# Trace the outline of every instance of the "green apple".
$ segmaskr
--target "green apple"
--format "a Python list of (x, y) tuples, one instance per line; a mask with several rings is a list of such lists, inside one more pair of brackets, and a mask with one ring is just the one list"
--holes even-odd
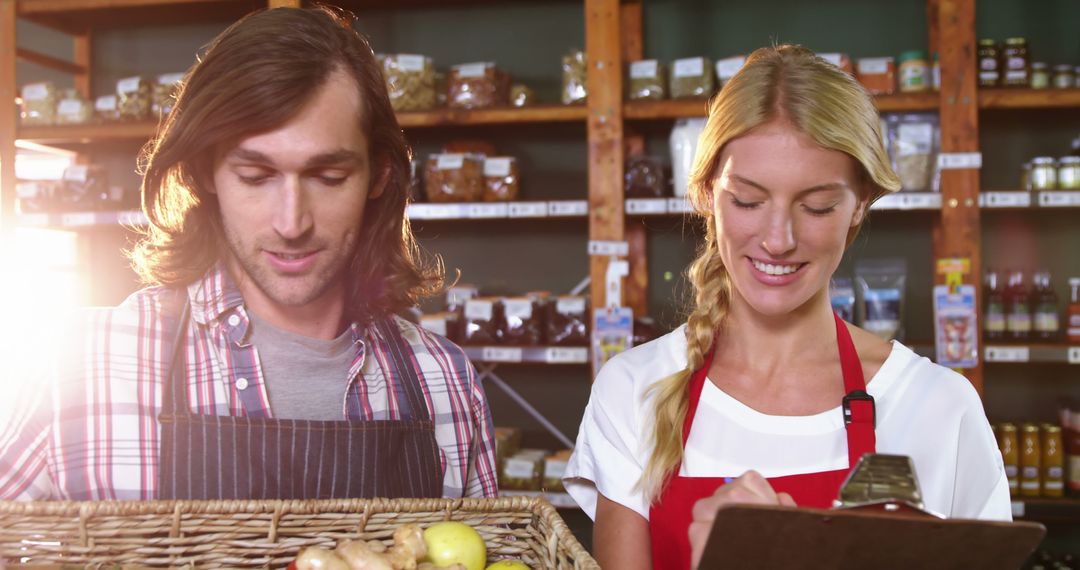
[(486, 570), (531, 570), (527, 565), (520, 561), (516, 560), (504, 560), (492, 564), (487, 567)]
[(437, 523), (424, 530), (423, 536), (428, 550), (427, 560), (439, 566), (448, 566), (454, 564), (463, 564), (467, 570), (484, 570), (487, 557), (485, 544), (479, 533), (471, 527), (463, 523), (453, 521)]

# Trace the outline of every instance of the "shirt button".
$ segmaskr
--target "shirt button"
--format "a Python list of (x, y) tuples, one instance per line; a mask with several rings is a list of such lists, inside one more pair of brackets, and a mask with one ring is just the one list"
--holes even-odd
[(249, 384), (248, 380), (245, 378), (239, 378), (236, 382), (236, 388), (241, 391), (245, 390)]
[(239, 325), (241, 320), (239, 316), (234, 314), (229, 317), (228, 320), (229, 325), (234, 327)]

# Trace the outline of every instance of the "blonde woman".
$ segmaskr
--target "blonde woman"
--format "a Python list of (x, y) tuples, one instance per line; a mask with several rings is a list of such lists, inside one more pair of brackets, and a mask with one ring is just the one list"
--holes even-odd
[(604, 366), (595, 382), (566, 478), (569, 492), (595, 520), (593, 548), (604, 568), (686, 569), (692, 564), (688, 534), (696, 501), (713, 509), (726, 502), (829, 507), (852, 463), (868, 451), (912, 456), (928, 509), (952, 517), (1010, 520), (1009, 490), (1000, 455), (977, 394), (965, 378), (918, 356), (897, 341), (890, 343), (840, 320), (831, 310), (827, 283), (876, 199), (901, 187), (883, 146), (874, 102), (852, 77), (798, 46), (781, 46), (757, 50), (712, 103), (691, 184), (691, 198), (706, 223), (705, 243), (688, 272), (697, 298), (685, 327), (620, 355)]

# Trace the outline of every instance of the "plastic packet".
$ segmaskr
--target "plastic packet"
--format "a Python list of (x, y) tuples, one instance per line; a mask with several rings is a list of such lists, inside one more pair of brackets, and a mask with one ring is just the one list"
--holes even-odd
[(24, 85), (21, 89), (21, 98), (20, 121), (22, 125), (33, 126), (31, 125), (44, 126), (56, 124), (56, 115), (58, 94), (57, 90), (51, 82), (40, 82)]
[(516, 157), (488, 157), (484, 159), (483, 170), (484, 186), (482, 200), (488, 202), (517, 200), (520, 193), (520, 177)]
[(939, 133), (937, 116), (933, 114), (902, 114), (889, 116), (891, 141), (890, 153), (904, 191), (929, 191), (933, 190), (937, 169), (937, 154)]
[(117, 84), (118, 107), (120, 118), (128, 120), (144, 120), (150, 118), (152, 102), (152, 82), (142, 77), (136, 76), (119, 80)]
[(420, 316), (419, 323), (421, 327), (428, 331), (445, 337), (453, 341), (455, 340), (451, 336), (457, 328), (458, 318), (458, 314), (453, 312), (443, 312)]
[(718, 85), (722, 88), (742, 67), (745, 63), (746, 57), (741, 55), (731, 57), (718, 60), (715, 64), (716, 76)]
[(631, 62), (628, 69), (628, 84), (627, 99), (632, 100), (664, 100), (667, 96), (667, 68), (656, 59)]
[(563, 346), (587, 346), (589, 342), (588, 327), (588, 316), (586, 299), (582, 296), (560, 296), (548, 304), (547, 338), (548, 344)]
[(670, 94), (672, 98), (695, 97), (709, 97), (715, 89), (715, 80), (711, 61), (704, 57), (691, 57), (677, 60), (673, 62), (670, 82)]
[(462, 343), (474, 345), (491, 345), (500, 344), (503, 336), (502, 316), (502, 303), (496, 299), (488, 298), (473, 298), (465, 302), (464, 311), (463, 332)]
[(96, 210), (109, 200), (109, 190), (107, 172), (105, 168), (99, 165), (74, 165), (66, 168), (63, 173), (62, 180), (63, 186), (60, 199), (64, 209), (71, 211), (83, 211)]
[(56, 124), (61, 125), (81, 125), (91, 123), (94, 117), (94, 110), (92, 105), (75, 89), (66, 89), (64, 94), (57, 104), (56, 117)]
[(432, 109), (436, 104), (436, 82), (435, 69), (431, 58), (420, 55), (408, 54), (385, 55), (382, 59), (383, 71), (392, 108), (396, 111), (419, 111)]
[(424, 181), (427, 198), (431, 202), (477, 202), (483, 194), (483, 158), (477, 155), (458, 153), (448, 154), (433, 154), (428, 157), (424, 173)]
[(881, 259), (879, 260), (863, 260), (856, 263), (856, 292), (858, 296), (858, 310), (859, 326), (886, 340), (896, 339), (903, 340), (902, 319), (906, 289), (906, 262), (902, 259)]
[(481, 108), (499, 106), (505, 106), (508, 101), (510, 79), (508, 75), (497, 68), (494, 63), (488, 62), (473, 63), (457, 65), (452, 68), (448, 76), (447, 99), (447, 106), (455, 108)]
[(99, 96), (95, 99), (94, 108), (96, 116), (100, 121), (107, 122), (112, 122), (120, 120), (118, 101), (118, 97), (114, 94)]
[(522, 450), (507, 459), (502, 464), (502, 474), (499, 485), (500, 489), (524, 491), (540, 491), (544, 468), (545, 452), (538, 450)]
[(583, 103), (587, 97), (586, 79), (587, 71), (587, 65), (585, 53), (579, 50), (572, 50), (562, 58), (562, 85), (561, 100), (564, 105)]
[(832, 308), (843, 320), (851, 323), (855, 323), (855, 289), (851, 278), (845, 277), (834, 277), (831, 282), (829, 291)]
[(572, 450), (561, 450), (545, 458), (543, 479), (542, 484), (542, 489), (549, 492), (564, 492), (565, 490), (562, 480), (572, 454)]
[(502, 300), (504, 320), (504, 326), (502, 340), (504, 344), (516, 346), (537, 346), (543, 344), (543, 335), (544, 331), (542, 315), (535, 301), (528, 297), (509, 297)]
[(152, 87), (152, 96), (151, 109), (153, 116), (157, 117), (166, 116), (170, 113), (175, 105), (179, 90), (180, 84), (184, 77), (185, 73), (171, 73), (159, 75)]
[(624, 177), (625, 195), (630, 198), (658, 198), (665, 196), (665, 180), (663, 167), (660, 158), (636, 155), (627, 157)]

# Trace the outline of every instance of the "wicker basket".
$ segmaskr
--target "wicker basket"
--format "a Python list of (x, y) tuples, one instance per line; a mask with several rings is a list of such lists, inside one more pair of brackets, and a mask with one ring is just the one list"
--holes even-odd
[(549, 502), (536, 496), (490, 499), (400, 499), (293, 501), (200, 501), (0, 502), (0, 562), (36, 564), (57, 563), (87, 566), (115, 565), (157, 567), (284, 567), (293, 560), (301, 548), (316, 545), (333, 548), (342, 539), (382, 540), (389, 545), (394, 528), (403, 523), (429, 524), (453, 519), (473, 526), (485, 539), (490, 560), (517, 557), (534, 569), (584, 570), (600, 568), (571, 533)]

